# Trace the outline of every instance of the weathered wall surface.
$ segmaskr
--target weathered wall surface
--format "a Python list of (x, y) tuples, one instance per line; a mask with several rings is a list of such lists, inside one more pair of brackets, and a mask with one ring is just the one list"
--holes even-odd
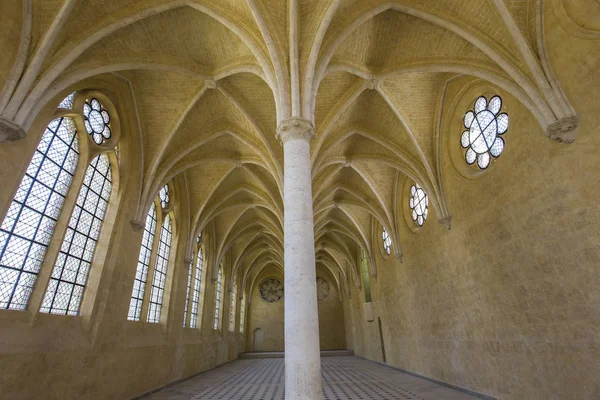
[(599, 314), (600, 272), (600, 210), (597, 199), (600, 189), (600, 166), (598, 128), (600, 121), (600, 104), (597, 98), (600, 82), (596, 61), (600, 51), (598, 42), (575, 39), (557, 26), (553, 16), (549, 14), (551, 59), (559, 60), (554, 65), (558, 78), (581, 117), (581, 124), (576, 142), (570, 145), (558, 144), (546, 138), (536, 121), (514, 98), (481, 82), (461, 77), (449, 84), (446, 104), (456, 103), (454, 110), (447, 109), (449, 144), (458, 150), (462, 127), (461, 118), (480, 94), (500, 93), (511, 119), (506, 149), (499, 159), (481, 176), (468, 180), (456, 170), (448, 156), (444, 159), (443, 174), (452, 214), (452, 229), (448, 231), (438, 224), (435, 212), (416, 235), (402, 222), (403, 263), (377, 255), (377, 278), (371, 278), (375, 322), (365, 323), (363, 316), (363, 293), (352, 285), (352, 298), (344, 300), (347, 327), (351, 327), (352, 346), (357, 354), (378, 361), (382, 360), (376, 317), (382, 320), (387, 362), (397, 367), (503, 399), (595, 399), (600, 391)]

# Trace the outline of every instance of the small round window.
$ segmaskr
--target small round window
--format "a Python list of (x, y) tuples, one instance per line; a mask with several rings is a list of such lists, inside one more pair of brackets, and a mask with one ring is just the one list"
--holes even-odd
[(84, 123), (87, 133), (92, 136), (93, 141), (97, 144), (100, 145), (111, 138), (112, 134), (110, 126), (111, 119), (109, 113), (102, 105), (98, 99), (94, 98), (85, 102), (83, 106)]
[(492, 97), (488, 103), (486, 97), (481, 96), (475, 102), (474, 109), (467, 112), (464, 117), (464, 126), (467, 130), (462, 133), (461, 140), (462, 147), (466, 149), (465, 155), (465, 159), (468, 164), (473, 165), (477, 160), (477, 166), (482, 169), (486, 169), (489, 165), (491, 161), (491, 157), (498, 158), (502, 152), (505, 144), (504, 140), (501, 136), (508, 130), (509, 119), (507, 113), (500, 113), (502, 106), (502, 99), (498, 96)]
[(409, 201), (409, 205), (412, 212), (412, 219), (418, 226), (422, 226), (427, 218), (428, 214), (428, 197), (424, 191), (419, 185), (415, 183), (411, 188), (411, 195)]
[(383, 228), (382, 232), (383, 246), (384, 250), (388, 256), (389, 255), (391, 254), (391, 245), (392, 243), (389, 234), (385, 228)]

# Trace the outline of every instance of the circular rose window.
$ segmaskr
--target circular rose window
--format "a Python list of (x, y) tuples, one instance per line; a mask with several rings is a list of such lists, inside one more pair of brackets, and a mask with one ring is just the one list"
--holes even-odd
[(275, 278), (267, 278), (260, 283), (259, 287), (259, 291), (262, 299), (269, 303), (273, 303), (279, 301), (283, 297), (284, 293), (284, 288), (283, 284), (279, 279)]
[(83, 107), (84, 123), (87, 132), (91, 135), (94, 142), (99, 145), (110, 139), (112, 135), (110, 125), (110, 116), (108, 112), (96, 98), (92, 98), (89, 102), (85, 102)]
[(481, 96), (475, 102), (473, 111), (468, 111), (464, 117), (464, 126), (467, 130), (462, 133), (461, 140), (461, 146), (466, 149), (465, 158), (466, 162), (471, 166), (476, 160), (479, 168), (484, 169), (488, 167), (492, 157), (496, 158), (500, 156), (504, 148), (505, 142), (501, 136), (508, 130), (508, 125), (509, 119), (507, 113), (500, 113), (502, 106), (502, 101), (499, 96), (495, 96), (490, 99), (489, 104), (485, 97)]

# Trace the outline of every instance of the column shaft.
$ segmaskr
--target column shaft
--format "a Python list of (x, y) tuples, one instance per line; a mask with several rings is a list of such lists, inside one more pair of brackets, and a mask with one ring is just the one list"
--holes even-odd
[(317, 301), (312, 196), (310, 150), (310, 136), (300, 136), (290, 135), (286, 138), (282, 136), (284, 143), (284, 208), (285, 316), (285, 380), (286, 400), (322, 400), (318, 315)]

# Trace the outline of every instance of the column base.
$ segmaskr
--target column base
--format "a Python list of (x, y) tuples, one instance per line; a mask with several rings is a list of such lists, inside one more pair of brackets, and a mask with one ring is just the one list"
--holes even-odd
[(0, 142), (10, 141), (14, 141), (19, 140), (25, 137), (26, 133), (21, 127), (13, 122), (1, 117), (0, 118)]

